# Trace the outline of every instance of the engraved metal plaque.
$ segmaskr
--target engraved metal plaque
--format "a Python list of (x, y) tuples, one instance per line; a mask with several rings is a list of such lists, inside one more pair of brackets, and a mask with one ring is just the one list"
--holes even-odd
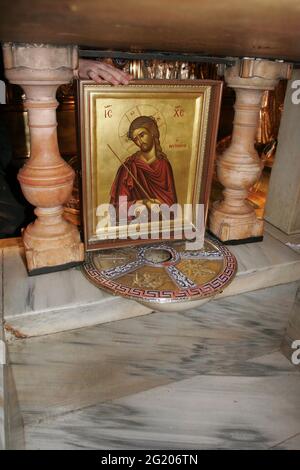
[(234, 278), (238, 266), (235, 258), (227, 247), (210, 238), (206, 238), (203, 249), (195, 251), (186, 250), (184, 242), (169, 242), (149, 245), (97, 251), (86, 253), (87, 257), (82, 269), (89, 280), (97, 286), (106, 290), (115, 295), (120, 295), (134, 300), (160, 303), (183, 302), (189, 300), (196, 300), (215, 295), (223, 290)]

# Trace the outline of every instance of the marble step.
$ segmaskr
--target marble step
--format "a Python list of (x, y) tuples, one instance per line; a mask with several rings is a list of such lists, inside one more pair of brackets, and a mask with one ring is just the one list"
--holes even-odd
[[(95, 287), (85, 278), (80, 270), (75, 268), (65, 271), (32, 277), (27, 277), (23, 251), (21, 247), (0, 248), (1, 265), (3, 289), (2, 303), (7, 337), (13, 338), (24, 338), (45, 335), (87, 327), (100, 324), (149, 314), (152, 310), (136, 302), (113, 296)], [(229, 247), (238, 260), (238, 274), (232, 283), (211, 302), (230, 296), (263, 288), (295, 281), (300, 279), (300, 255), (288, 247), (281, 241), (266, 232), (263, 242)], [(184, 305), (184, 309), (197, 307), (197, 300)]]
[[(73, 331), (14, 341), (8, 344), (12, 371), (16, 386), (21, 412), (26, 426), (72, 411), (121, 398), (129, 395), (201, 375), (223, 376), (234, 372), (237, 365), (260, 356), (279, 350), (293, 305), (298, 283), (291, 283), (249, 293), (241, 294), (205, 304), (201, 309), (195, 309), (182, 313), (161, 312)], [(247, 368), (250, 373), (251, 363)], [(258, 365), (255, 373), (259, 373)]]

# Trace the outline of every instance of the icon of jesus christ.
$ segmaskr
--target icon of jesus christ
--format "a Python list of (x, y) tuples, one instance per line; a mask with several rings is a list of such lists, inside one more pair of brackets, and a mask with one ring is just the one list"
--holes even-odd
[(119, 168), (111, 188), (110, 197), (110, 203), (117, 208), (119, 201), (119, 197), (126, 196), (129, 206), (133, 204), (143, 204), (150, 208), (152, 204), (165, 204), (169, 206), (177, 202), (177, 198), (172, 168), (170, 163), (166, 155), (162, 150), (160, 142), (160, 135), (156, 119), (150, 116), (140, 116), (134, 119), (130, 125), (128, 133), (128, 137), (135, 143), (139, 150), (127, 158)]

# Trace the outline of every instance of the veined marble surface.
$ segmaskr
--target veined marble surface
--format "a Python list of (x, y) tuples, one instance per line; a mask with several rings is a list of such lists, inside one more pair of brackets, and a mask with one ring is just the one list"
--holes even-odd
[[(198, 375), (235, 375), (236, 365), (255, 357), (279, 350), (297, 289), (297, 282), (231, 297), (206, 304), (200, 309), (194, 309), (184, 313), (153, 313), (149, 315), (59, 334), (16, 341), (8, 345), (22, 413), (27, 424), (42, 420), (51, 416), (129, 395), (138, 392)], [(267, 375), (266, 367), (255, 364), (255, 373)], [(251, 375), (252, 364), (248, 364), (245, 370)]]
[[(24, 428), (17, 397), (15, 385), (11, 367), (9, 361), (9, 355), (7, 349), (3, 327), (3, 315), (2, 302), (0, 305), (0, 450), (11, 449), (24, 449)], [(2, 268), (3, 258), (0, 253), (0, 276), (2, 276)], [(0, 284), (0, 296), (2, 286)]]
[(288, 327), (288, 333), (292, 338), (296, 339), (300, 339), (300, 287), (299, 287), (296, 294), (295, 301), (293, 307), (292, 312), (289, 318)]
[(300, 450), (300, 433), (297, 433), (296, 435), (285, 440), (273, 447), (273, 449), (282, 450)]
[[(294, 340), (300, 340), (300, 287), (299, 287), (296, 294), (294, 303), (291, 314), (289, 316), (288, 324), (283, 341), (281, 346), (281, 350), (286, 357), (290, 358), (292, 354), (296, 352), (295, 348), (293, 346)], [(298, 364), (298, 367), (300, 371), (300, 364)]]
[(292, 234), (290, 235), (286, 234), (271, 224), (265, 221), (265, 231), (275, 238), (277, 239), (295, 251), (295, 252), (300, 253), (300, 233), (296, 234)]
[(24, 435), (24, 424), (20, 409), (18, 397), (11, 365), (10, 364), (9, 354), (7, 354), (7, 362), (4, 368), (4, 395), (5, 403), (4, 401), (5, 409), (5, 433), (6, 449), (13, 450), (17, 449), (18, 450), (24, 449), (25, 444)]
[[(165, 449), (259, 449), (284, 448), (300, 449), (300, 375), (280, 353), (276, 352), (262, 357), (255, 361), (247, 361), (236, 366), (233, 375), (202, 375), (163, 386), (104, 404), (92, 407), (27, 427), (27, 449), (34, 449)], [(220, 361), (225, 358), (221, 356)]]
[[(150, 313), (154, 307), (148, 308), (136, 302), (113, 296), (93, 286), (83, 275), (80, 270), (75, 268), (65, 271), (32, 277), (27, 276), (22, 249), (12, 247), (3, 249), (3, 281), (4, 285), (3, 294), (4, 316), (7, 328), (16, 336), (36, 336), (82, 328), (112, 321), (144, 315)], [(271, 286), (295, 281), (300, 279), (300, 256), (271, 235), (266, 234), (263, 242), (229, 247), (237, 258), (239, 268), (235, 280), (216, 299)], [(197, 300), (186, 305), (176, 305), (176, 310), (197, 307)]]
[(135, 316), (148, 313), (152, 311), (134, 302), (119, 297), (115, 297), (94, 286), (84, 277), (79, 268), (36, 276), (28, 278), (22, 248), (11, 247), (3, 250), (4, 255), (3, 295), (4, 313), (6, 328), (13, 329), (13, 333), (17, 336), (35, 336), (70, 330)]

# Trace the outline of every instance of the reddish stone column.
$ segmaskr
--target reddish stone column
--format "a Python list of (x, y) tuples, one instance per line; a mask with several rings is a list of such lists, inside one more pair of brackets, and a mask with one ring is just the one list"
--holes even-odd
[(254, 209), (246, 199), (252, 186), (256, 183), (260, 176), (262, 169), (262, 164), (254, 146), (262, 98), (264, 91), (274, 89), (280, 78), (288, 78), (291, 71), (290, 64), (280, 62), (256, 59), (245, 59), (240, 61), (235, 65), (226, 69), (225, 76), (226, 83), (235, 90), (236, 94), (234, 126), (231, 145), (220, 157), (217, 161), (217, 174), (219, 180), (225, 188), (223, 192), (224, 199), (215, 203), (210, 211), (209, 228), (221, 241), (228, 241), (245, 240), (255, 238), (261, 238), (263, 234), (263, 220), (257, 219)]
[(21, 44), (5, 43), (3, 47), (6, 76), (10, 82), (22, 86), (26, 96), (25, 105), (28, 110), (31, 150), (31, 157), (18, 174), (18, 179), (26, 199), (35, 207), (36, 220), (23, 231), (23, 238), (29, 274), (61, 269), (74, 265), (83, 260), (84, 256), (84, 250), (77, 227), (63, 219), (63, 204), (68, 201), (73, 187), (74, 171), (60, 156), (57, 140), (57, 132), (56, 109), (58, 104), (55, 97), (58, 86), (71, 80), (78, 61), (76, 46), (56, 46), (40, 44)]

